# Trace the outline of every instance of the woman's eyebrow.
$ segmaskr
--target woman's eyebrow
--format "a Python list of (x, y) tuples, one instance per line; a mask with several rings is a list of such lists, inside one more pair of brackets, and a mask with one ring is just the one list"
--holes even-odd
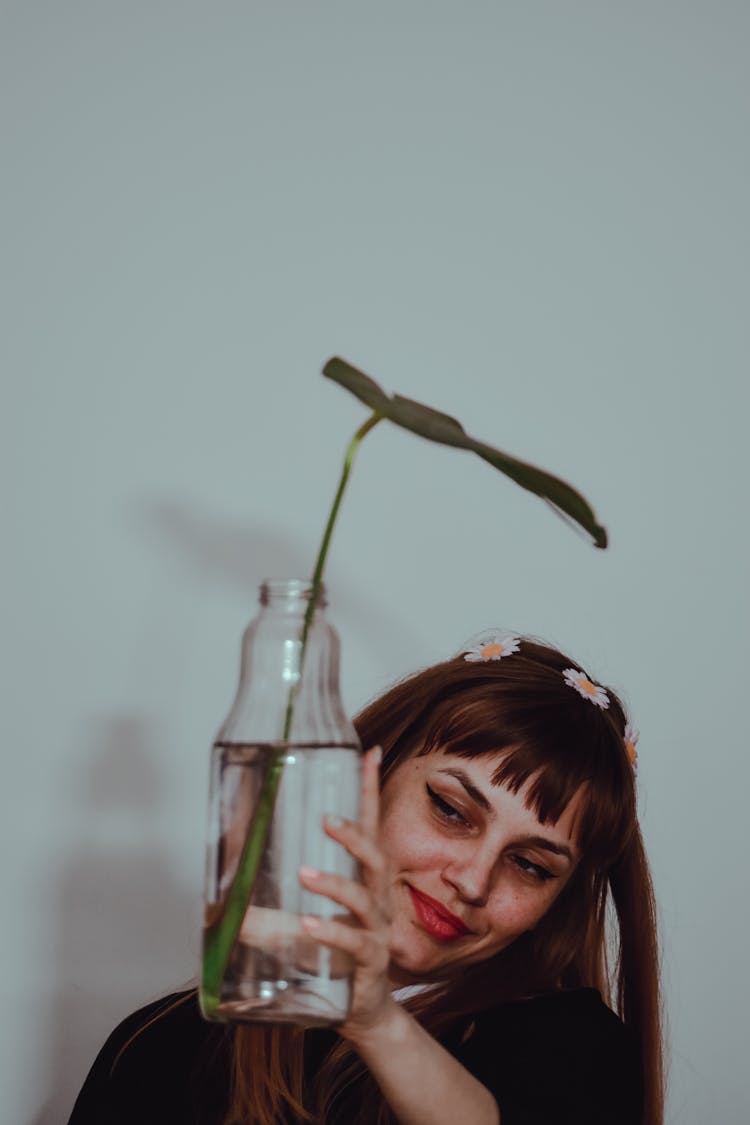
[[(485, 811), (493, 812), (491, 804), (484, 794), (474, 784), (468, 775), (462, 770), (458, 768), (446, 768), (436, 771), (454, 777), (463, 787), (472, 800)], [(573, 855), (571, 849), (564, 844), (560, 844), (545, 837), (533, 835), (526, 835), (519, 838), (519, 844), (536, 847), (564, 857), (573, 863)]]
[(492, 807), (489, 801), (485, 796), (473, 783), (467, 774), (462, 770), (458, 768), (446, 768), (438, 770), (440, 773), (449, 775), (459, 781), (469, 796), (485, 811), (492, 811)]
[(519, 838), (518, 842), (524, 845), (536, 847), (567, 858), (572, 864), (573, 856), (571, 849), (565, 845), (554, 842), (545, 837), (537, 836), (524, 836)]

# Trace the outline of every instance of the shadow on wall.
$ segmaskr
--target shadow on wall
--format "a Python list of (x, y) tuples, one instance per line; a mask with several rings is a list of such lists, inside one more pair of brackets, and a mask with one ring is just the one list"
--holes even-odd
[[(73, 792), (66, 796), (77, 817), (77, 834), (67, 853), (51, 863), (46, 901), (56, 904), (55, 987), (51, 991), (46, 1051), (51, 1064), (46, 1104), (30, 1125), (60, 1125), (65, 1122), (94, 1057), (115, 1025), (138, 1005), (194, 982), (199, 960), (200, 889), (186, 884), (172, 864), (161, 824), (168, 803), (167, 780), (161, 771), (157, 733), (139, 716), (119, 716), (97, 724), (87, 738), (92, 748), (80, 775), (72, 780)], [(268, 576), (288, 577), (307, 573), (313, 564), (279, 532), (225, 523), (172, 502), (138, 506), (134, 514), (141, 531), (167, 555), (172, 579), (182, 566), (204, 586), (210, 582), (256, 595), (258, 584)], [(415, 642), (400, 616), (373, 596), (373, 582), (337, 582), (334, 618), (343, 617), (366, 638), (370, 649), (385, 659)]]
[(201, 581), (217, 582), (224, 587), (254, 592), (261, 581), (268, 577), (299, 577), (311, 569), (311, 562), (303, 558), (303, 552), (290, 544), (289, 538), (268, 527), (249, 527), (244, 524), (230, 523), (176, 501), (165, 500), (144, 502), (135, 509), (135, 518), (139, 527), (158, 548), (167, 552), (172, 563), (176, 561), (189, 569)]
[[(255, 600), (260, 583), (267, 578), (304, 577), (312, 572), (319, 543), (315, 542), (303, 549), (293, 544), (288, 536), (270, 527), (225, 522), (174, 500), (142, 503), (135, 510), (136, 523), (160, 549), (167, 552), (172, 562), (177, 561), (191, 570), (198, 579), (245, 591)], [(332, 597), (334, 625), (346, 619), (360, 635), (367, 638), (369, 649), (385, 661), (391, 660), (394, 654), (418, 646), (419, 636), (405, 627), (403, 614), (399, 614), (390, 602), (377, 596), (377, 572), (353, 582), (345, 580), (339, 568), (336, 584)]]
[(119, 717), (95, 727), (88, 767), (74, 781), (75, 793), (70, 800), (76, 808), (79, 827), (76, 842), (50, 873), (49, 900), (56, 903), (56, 988), (51, 992), (46, 1050), (50, 1063), (50, 1079), (45, 1104), (32, 1125), (59, 1125), (66, 1121), (88, 1069), (110, 1031), (135, 1006), (185, 985), (190, 974), (197, 972), (200, 905), (193, 890), (181, 883), (172, 866), (160, 830), (161, 815), (166, 805), (166, 785), (159, 769), (158, 745), (147, 724), (135, 717)]

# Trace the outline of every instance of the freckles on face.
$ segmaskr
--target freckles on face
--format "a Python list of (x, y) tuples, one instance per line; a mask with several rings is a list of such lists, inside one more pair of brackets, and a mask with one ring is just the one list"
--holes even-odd
[(383, 788), (381, 800), (380, 840), (386, 860), (392, 922), (392, 980), (399, 982), (450, 974), (450, 969), (489, 958), (535, 927), (566, 885), (579, 859), (574, 830), (579, 801), (574, 799), (555, 825), (543, 824), (526, 804), (529, 783), (516, 793), (491, 784), (497, 758), (464, 759), (438, 750), (405, 761), (390, 775)]

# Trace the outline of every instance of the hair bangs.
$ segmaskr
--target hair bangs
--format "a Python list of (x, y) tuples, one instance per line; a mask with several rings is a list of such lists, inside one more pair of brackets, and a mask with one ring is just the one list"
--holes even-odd
[(627, 843), (634, 812), (632, 771), (622, 750), (622, 736), (617, 727), (618, 700), (611, 716), (603, 716), (595, 707), (583, 705), (575, 695), (561, 693), (557, 683), (547, 702), (537, 683), (533, 694), (515, 690), (511, 695), (496, 684), (491, 692), (482, 683), (466, 686), (459, 699), (453, 695), (436, 702), (423, 726), (420, 755), (438, 749), (465, 759), (493, 756), (499, 760), (491, 778), (493, 785), (504, 786), (516, 793), (528, 785), (526, 804), (543, 824), (554, 825), (580, 792), (583, 798), (573, 826), (581, 849), (596, 866), (613, 861)]

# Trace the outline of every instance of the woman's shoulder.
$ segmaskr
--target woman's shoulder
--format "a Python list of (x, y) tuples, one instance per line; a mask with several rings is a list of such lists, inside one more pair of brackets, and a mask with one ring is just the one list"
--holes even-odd
[(197, 989), (185, 989), (159, 997), (128, 1014), (115, 1028), (109, 1037), (114, 1041), (121, 1039), (125, 1041), (132, 1035), (152, 1024), (157, 1025), (186, 1028), (201, 1018), (198, 1005)]
[(114, 1073), (121, 1067), (130, 1068), (136, 1060), (142, 1065), (152, 1060), (161, 1068), (175, 1064), (181, 1066), (205, 1050), (207, 1043), (221, 1040), (225, 1033), (224, 1026), (206, 1023), (201, 1014), (196, 989), (191, 989), (167, 995), (138, 1009), (125, 1018), (112, 1032), (102, 1050)]
[(605, 1030), (615, 1036), (629, 1038), (631, 1033), (617, 1015), (605, 1002), (597, 988), (582, 988), (544, 992), (500, 1004), (484, 1013), (478, 1018), (498, 1024), (507, 1024), (517, 1029), (520, 1023), (536, 1030), (540, 1027), (548, 1029), (551, 1034), (560, 1029), (576, 1030), (584, 1034), (599, 1034)]
[(221, 1025), (206, 1023), (201, 1015), (195, 989), (167, 995), (138, 1009), (121, 1021), (111, 1033), (96, 1057), (75, 1105), (69, 1125), (86, 1125), (106, 1119), (115, 1122), (137, 1119), (144, 1123), (154, 1121), (168, 1122), (185, 1120), (189, 1109), (192, 1119), (201, 1119), (195, 1102), (212, 1102), (225, 1096), (228, 1059), (226, 1029)]
[(521, 1050), (528, 1041), (538, 1046), (546, 1045), (560, 1057), (572, 1056), (589, 1059), (592, 1051), (599, 1058), (609, 1053), (615, 1062), (628, 1067), (637, 1065), (638, 1055), (636, 1037), (613, 1010), (605, 1003), (599, 991), (592, 987), (542, 993), (498, 1005), (477, 1017), (477, 1030), (491, 1031), (495, 1039), (510, 1040)]
[[(605, 1122), (624, 1125), (640, 1121), (642, 1098), (642, 1077), (637, 1039), (605, 1002), (598, 991), (590, 988), (550, 992), (498, 1005), (478, 1015), (460, 1052), (467, 1066), (496, 1093), (504, 1122), (546, 1120), (545, 1113), (558, 1123), (576, 1122), (580, 1125)], [(538, 1111), (538, 1116), (516, 1117), (522, 1107), (526, 1113), (531, 1103)]]

